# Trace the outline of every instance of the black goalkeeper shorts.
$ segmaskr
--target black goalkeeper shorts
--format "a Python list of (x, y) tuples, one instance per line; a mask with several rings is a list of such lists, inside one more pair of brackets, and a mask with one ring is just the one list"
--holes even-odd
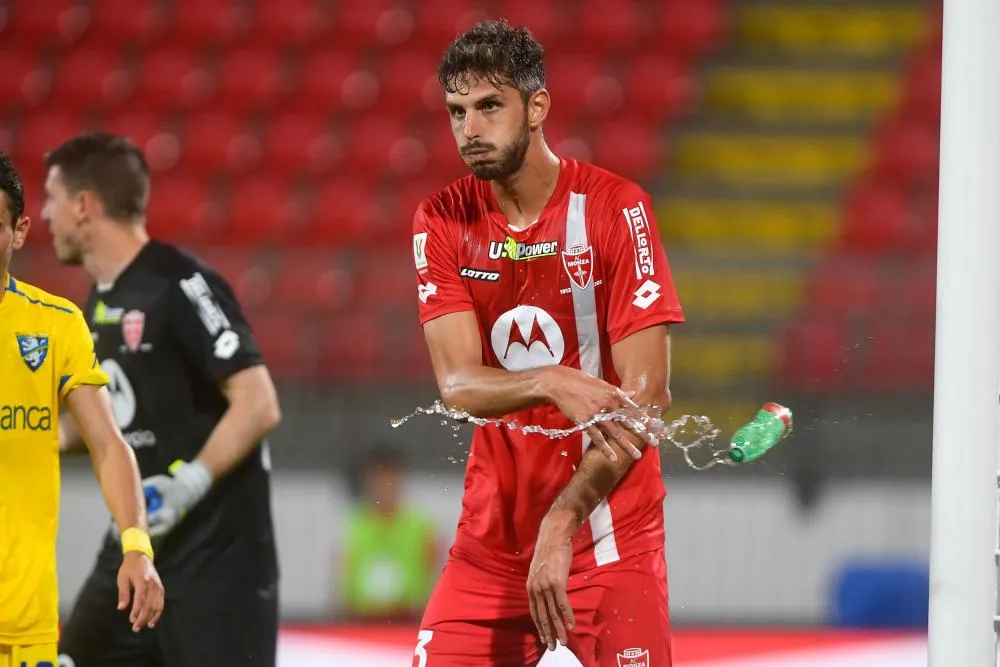
[(265, 589), (215, 595), (196, 596), (167, 600), (162, 617), (155, 627), (134, 634), (128, 620), (128, 610), (117, 611), (117, 573), (95, 568), (82, 588), (69, 618), (62, 631), (59, 645), (60, 667), (275, 667), (278, 626), (278, 605), (277, 584)]

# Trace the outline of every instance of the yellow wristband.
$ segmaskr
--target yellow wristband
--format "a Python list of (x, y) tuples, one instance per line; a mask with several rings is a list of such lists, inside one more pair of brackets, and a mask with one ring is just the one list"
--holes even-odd
[(142, 553), (152, 560), (154, 558), (154, 554), (149, 536), (146, 532), (138, 528), (131, 527), (124, 530), (121, 535), (121, 540), (123, 553), (137, 551)]

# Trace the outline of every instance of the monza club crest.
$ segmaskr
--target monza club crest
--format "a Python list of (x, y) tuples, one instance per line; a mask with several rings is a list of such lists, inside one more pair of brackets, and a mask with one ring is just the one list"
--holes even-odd
[(648, 650), (644, 650), (637, 648), (629, 648), (617, 654), (618, 667), (649, 667), (649, 655)]
[(145, 319), (145, 313), (138, 310), (130, 310), (122, 317), (122, 330), (123, 340), (128, 350), (135, 352), (140, 348), (144, 331)]
[(28, 334), (16, 334), (16, 339), (20, 355), (27, 366), (32, 372), (37, 371), (44, 363), (47, 357), (49, 349), (49, 337), (47, 336)]
[(593, 278), (593, 253), (592, 246), (589, 245), (585, 247), (575, 246), (566, 250), (562, 251), (562, 260), (564, 268), (568, 276), (572, 283), (581, 289), (586, 288)]

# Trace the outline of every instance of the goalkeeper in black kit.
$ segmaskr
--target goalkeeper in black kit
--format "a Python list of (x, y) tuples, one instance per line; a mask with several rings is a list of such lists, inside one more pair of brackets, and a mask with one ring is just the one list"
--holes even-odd
[[(81, 265), (94, 284), (83, 311), (88, 321), (101, 367), (105, 371), (118, 425), (136, 455), (143, 480), (150, 530), (167, 597), (164, 614), (155, 629), (133, 633), (125, 613), (115, 611), (115, 577), (121, 550), (115, 530), (109, 527), (92, 572), (80, 592), (60, 638), (60, 662), (67, 667), (274, 667), (278, 624), (278, 569), (270, 503), (269, 459), (265, 437), (281, 420), (275, 389), (249, 326), (228, 283), (211, 268), (174, 247), (149, 238), (144, 224), (150, 187), (146, 158), (128, 138), (92, 133), (71, 139), (48, 155), (43, 216), (50, 227), (57, 256), (64, 263)], [(60, 449), (71, 452), (81, 444), (74, 423), (64, 418)]]

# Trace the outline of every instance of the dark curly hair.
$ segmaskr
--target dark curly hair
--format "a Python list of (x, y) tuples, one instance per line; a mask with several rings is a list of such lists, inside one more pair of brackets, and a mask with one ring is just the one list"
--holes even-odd
[(517, 89), (525, 101), (535, 92), (545, 86), (544, 49), (526, 27), (512, 27), (504, 20), (493, 20), (479, 23), (455, 39), (445, 52), (438, 67), (438, 78), (447, 93), (460, 92), (468, 87), (470, 77), (480, 78), (497, 86), (510, 85)]
[(6, 154), (0, 153), (0, 190), (6, 195), (7, 205), (12, 217), (12, 224), (16, 225), (17, 221), (23, 216), (25, 204), (23, 183), (11, 160)]
[(144, 215), (150, 190), (148, 165), (142, 152), (131, 140), (125, 137), (101, 132), (95, 132), (78, 136), (68, 140), (45, 156), (45, 164), (47, 168), (58, 166), (67, 189), (72, 193), (86, 189), (95, 192), (102, 202), (109, 217), (116, 220), (129, 220)]

